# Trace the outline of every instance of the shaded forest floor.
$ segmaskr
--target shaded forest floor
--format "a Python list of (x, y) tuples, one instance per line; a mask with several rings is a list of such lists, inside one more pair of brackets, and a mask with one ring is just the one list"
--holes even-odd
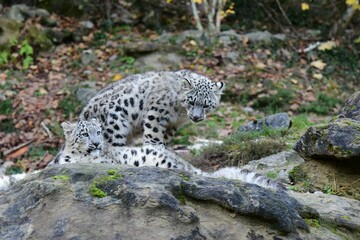
[[(182, 44), (176, 44), (176, 35), (168, 40), (169, 48), (155, 51), (165, 52), (175, 50), (182, 58), (181, 63), (171, 66), (166, 66), (165, 70), (189, 69), (207, 76), (214, 81), (223, 81), (227, 84), (222, 103), (218, 110), (210, 115), (206, 121), (196, 125), (188, 125), (179, 131), (174, 143), (178, 145), (191, 144), (196, 137), (212, 139), (222, 139), (238, 129), (243, 124), (250, 120), (274, 113), (284, 111), (293, 116), (298, 127), (290, 137), (290, 145), (302, 131), (312, 124), (327, 120), (339, 110), (344, 100), (352, 93), (359, 90), (359, 55), (360, 44), (350, 43), (345, 40), (337, 41), (336, 46), (329, 50), (315, 50), (306, 53), (302, 52), (311, 42), (289, 39), (280, 42), (276, 41), (269, 43), (256, 43), (245, 41), (227, 45), (217, 41), (210, 45), (202, 45), (194, 39), (186, 39)], [(21, 60), (15, 61), (1, 67), (0, 80), (0, 160), (16, 163), (14, 171), (30, 171), (45, 167), (57, 152), (63, 140), (63, 136), (60, 123), (66, 120), (76, 120), (82, 106), (76, 95), (78, 88), (88, 85), (99, 89), (111, 82), (120, 81), (127, 75), (144, 71), (136, 66), (136, 60), (147, 53), (134, 51), (129, 49), (151, 44), (158, 44), (161, 37), (159, 33), (137, 27), (122, 26), (107, 30), (95, 28), (79, 42), (71, 42), (58, 45), (51, 51), (36, 53), (35, 63), (24, 71)], [(60, 26), (75, 26), (79, 23), (74, 18), (59, 18)], [(84, 51), (90, 49), (96, 60), (84, 65)], [(228, 58), (233, 53), (238, 53), (238, 57), (234, 59)]]

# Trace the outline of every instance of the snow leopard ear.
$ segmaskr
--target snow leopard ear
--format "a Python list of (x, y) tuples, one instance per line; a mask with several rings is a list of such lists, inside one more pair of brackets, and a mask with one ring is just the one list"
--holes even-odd
[(191, 80), (188, 79), (184, 77), (184, 79), (182, 81), (182, 90), (188, 91), (192, 89), (193, 87)]
[(67, 137), (70, 133), (71, 135), (71, 133), (76, 126), (76, 123), (72, 123), (65, 121), (67, 122), (62, 122), (61, 125), (63, 129), (65, 137), (66, 135)]
[(217, 82), (215, 83), (214, 84), (214, 85), (212, 89), (213, 92), (217, 94), (222, 94), (222, 92), (224, 88), (225, 85), (224, 82)]

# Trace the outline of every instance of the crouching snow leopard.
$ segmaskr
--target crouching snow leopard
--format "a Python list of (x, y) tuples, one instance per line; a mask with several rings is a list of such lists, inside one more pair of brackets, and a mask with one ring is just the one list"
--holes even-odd
[(50, 165), (56, 164), (77, 163), (106, 163), (131, 165), (136, 167), (145, 166), (152, 166), (164, 168), (185, 170), (186, 171), (204, 176), (220, 178), (221, 177), (235, 179), (269, 188), (278, 189), (284, 189), (283, 185), (277, 182), (271, 180), (257, 173), (234, 167), (226, 167), (211, 173), (206, 173), (201, 170), (196, 168), (190, 164), (162, 146), (150, 145), (145, 145), (141, 147), (118, 147), (109, 152), (104, 153), (103, 148), (103, 137), (101, 133), (102, 130), (100, 122), (96, 119), (92, 119), (89, 121), (80, 121), (76, 123), (63, 122), (62, 125), (64, 131), (65, 139), (64, 147), (59, 153)]
[(168, 71), (160, 72), (151, 72), (129, 76), (123, 80), (112, 84), (108, 86), (95, 95), (84, 108), (80, 115), (80, 120), (89, 120), (93, 118), (99, 119), (104, 130), (103, 135), (108, 146), (116, 147), (125, 145), (131, 142), (131, 137), (138, 134), (139, 132), (143, 132), (143, 142), (146, 144), (161, 145), (165, 143), (176, 129), (189, 118), (194, 122), (198, 122), (206, 118), (206, 114), (212, 111), (218, 106), (224, 86), (222, 82), (212, 82), (207, 78), (198, 74), (185, 70), (173, 72)]

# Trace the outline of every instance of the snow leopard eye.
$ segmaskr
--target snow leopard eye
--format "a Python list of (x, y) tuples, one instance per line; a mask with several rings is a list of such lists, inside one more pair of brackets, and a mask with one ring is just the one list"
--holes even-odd
[(97, 135), (100, 135), (102, 133), (99, 131), (97, 131)]
[(202, 107), (207, 108), (211, 107), (210, 106), (206, 104)]
[(195, 102), (193, 101), (189, 101), (188, 104), (192, 106), (196, 105), (195, 104)]
[(89, 137), (89, 134), (87, 133), (83, 133), (82, 136), (87, 137)]

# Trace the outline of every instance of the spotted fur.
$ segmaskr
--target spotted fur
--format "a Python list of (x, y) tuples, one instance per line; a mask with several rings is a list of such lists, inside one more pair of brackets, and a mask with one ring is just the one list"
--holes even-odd
[(220, 178), (221, 177), (240, 180), (245, 182), (252, 183), (268, 188), (279, 189), (285, 189), (282, 185), (267, 178), (257, 173), (234, 167), (229, 167), (223, 168), (211, 173), (204, 172), (196, 168), (190, 164), (162, 146), (152, 145), (145, 145), (141, 147), (118, 147), (109, 152), (104, 153), (103, 148), (103, 136), (97, 132), (102, 131), (101, 125), (97, 119), (92, 119), (89, 121), (80, 121), (77, 123), (62, 123), (65, 137), (65, 143), (64, 147), (60, 152), (51, 165), (55, 164), (78, 163), (101, 163), (124, 164), (137, 167), (146, 166), (151, 166), (172, 169), (179, 169), (208, 177)]
[(131, 136), (136, 135), (142, 132), (144, 144), (161, 145), (165, 144), (176, 130), (182, 124), (189, 118), (196, 123), (206, 118), (206, 114), (212, 111), (218, 106), (221, 94), (225, 84), (221, 82), (216, 83), (203, 76), (186, 70), (174, 72), (151, 72), (129, 76), (125, 79), (110, 85), (102, 90), (91, 99), (80, 115), (80, 120), (89, 120), (92, 118), (98, 118), (104, 130), (103, 134), (107, 148), (123, 146), (127, 144), (131, 143)]

